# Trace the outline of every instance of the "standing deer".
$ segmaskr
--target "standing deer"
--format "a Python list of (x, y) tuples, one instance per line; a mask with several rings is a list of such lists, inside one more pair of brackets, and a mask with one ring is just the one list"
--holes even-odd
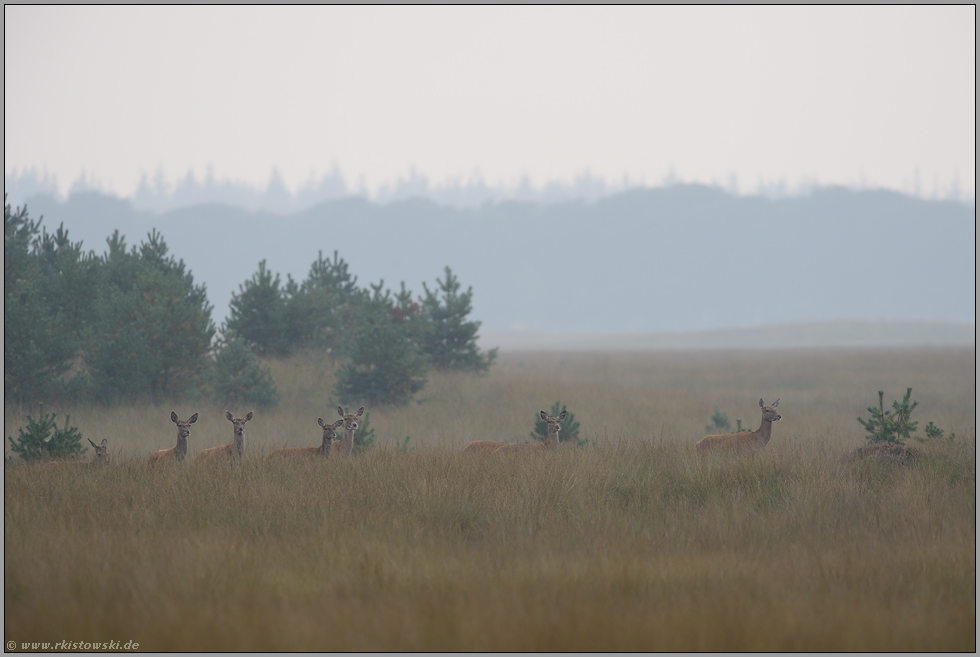
[(44, 464), (42, 469), (55, 469), (65, 467), (89, 467), (99, 465), (104, 466), (109, 464), (110, 459), (107, 447), (107, 439), (103, 439), (100, 445), (96, 445), (91, 439), (87, 439), (95, 450), (94, 460), (90, 461), (75, 460), (65, 461), (52, 461)]
[(779, 402), (779, 398), (769, 406), (765, 406), (764, 401), (760, 397), (759, 404), (762, 411), (762, 421), (759, 429), (753, 432), (743, 432), (731, 434), (708, 435), (696, 443), (695, 447), (700, 452), (717, 449), (722, 450), (739, 450), (760, 449), (766, 446), (770, 440), (772, 431), (772, 422), (781, 419), (781, 415), (775, 410)]
[(193, 414), (187, 421), (181, 421), (173, 410), (170, 418), (177, 426), (177, 445), (171, 449), (159, 450), (151, 454), (149, 458), (149, 464), (152, 466), (168, 463), (181, 461), (187, 455), (187, 438), (190, 432), (190, 425), (196, 422), (198, 418), (198, 413)]
[(469, 443), (463, 451), (467, 453), (488, 453), (550, 450), (558, 447), (559, 441), (560, 422), (565, 418), (566, 414), (564, 410), (556, 417), (549, 417), (543, 409), (538, 415), (547, 423), (547, 442), (534, 444), (515, 444), (497, 441), (476, 441)]
[(222, 461), (230, 461), (239, 459), (243, 456), (244, 450), (244, 426), (246, 422), (251, 420), (254, 414), (250, 411), (244, 418), (236, 418), (228, 411), (226, 411), (226, 417), (233, 425), (233, 431), (234, 441), (228, 444), (206, 449), (199, 453), (196, 458), (197, 461), (207, 461), (211, 462)]
[(282, 448), (275, 450), (268, 455), (267, 459), (286, 458), (314, 458), (318, 457), (329, 458), (331, 454), (331, 450), (333, 441), (336, 436), (336, 429), (344, 423), (344, 419), (341, 419), (332, 424), (327, 424), (322, 418), (318, 418), (318, 425), (323, 428), (322, 443), (320, 447), (313, 447)]
[(358, 427), (356, 420), (363, 415), (365, 408), (361, 406), (356, 413), (344, 413), (343, 407), (338, 406), (338, 413), (343, 420), (344, 428), (343, 440), (335, 440), (333, 443), (333, 453), (337, 455), (351, 455), (353, 448), (353, 441), (354, 433)]

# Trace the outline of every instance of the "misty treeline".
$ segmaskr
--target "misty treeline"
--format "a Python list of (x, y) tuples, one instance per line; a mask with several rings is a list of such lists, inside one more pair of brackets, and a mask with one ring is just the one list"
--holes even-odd
[(312, 265), (307, 279), (298, 283), (288, 276), (285, 284), (262, 264), (232, 299), (229, 319), (219, 330), (214, 324), (204, 284), (198, 286), (182, 261), (171, 255), (162, 235), (154, 230), (137, 246), (129, 246), (117, 229), (107, 240), (108, 249), (102, 256), (82, 249), (82, 242), (72, 242), (63, 224), (52, 234), (23, 207), (13, 209), (5, 200), (4, 402), (88, 401), (109, 404), (144, 399), (169, 400), (184, 399), (275, 406), (280, 399), (269, 370), (258, 357), (284, 357), (300, 349), (328, 352), (338, 365), (334, 394), (341, 403), (403, 404), (424, 387), (429, 368), (475, 372), (487, 372), (497, 352), (480, 353), (475, 341), (480, 322), (470, 321), (472, 289), (461, 292), (461, 285), (449, 268), (433, 289), (423, 284), (424, 294), (414, 299), (403, 283), (397, 294), (383, 288), (383, 281), (362, 290), (342, 258), (324, 259), (322, 253)]

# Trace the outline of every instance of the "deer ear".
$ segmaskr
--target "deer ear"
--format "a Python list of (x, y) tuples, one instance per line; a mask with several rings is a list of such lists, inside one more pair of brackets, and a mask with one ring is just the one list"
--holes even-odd
[(317, 423), (318, 421), (318, 425), (324, 428), (326, 428), (324, 420), (322, 418), (318, 418)]
[(251, 420), (253, 416), (253, 412), (250, 411), (246, 416), (245, 419), (246, 422)]
[(230, 421), (233, 421), (233, 415), (230, 413), (231, 412), (226, 410), (226, 415), (225, 413), (226, 418)]
[(546, 413), (542, 410), (538, 412), (541, 419), (547, 421), (548, 417)]
[(198, 418), (198, 413), (194, 413), (188, 420), (188, 423), (192, 424), (196, 422)]
[(101, 445), (102, 449), (107, 449), (107, 439), (104, 438), (101, 442)]
[(88, 442), (92, 445), (93, 448), (97, 448), (97, 446), (92, 440), (87, 438)]
[(564, 419), (566, 415), (566, 410), (564, 410), (559, 414), (558, 419), (559, 421)]
[(174, 410), (173, 412), (172, 410), (171, 417), (172, 422), (176, 423), (179, 421), (177, 415)]
[(344, 424), (344, 420), (342, 419), (337, 421), (332, 425), (335, 430), (337, 428)]
[(365, 407), (361, 406), (357, 412), (355, 417), (361, 417), (363, 414), (365, 410)]
[(764, 402), (762, 398), (760, 398), (759, 403), (760, 408), (763, 407), (764, 407)]
[(342, 406), (338, 406), (338, 412), (341, 417), (344, 417), (345, 415), (344, 411)]
[(777, 398), (777, 399), (771, 406), (774, 408), (778, 406), (779, 402), (779, 398)]

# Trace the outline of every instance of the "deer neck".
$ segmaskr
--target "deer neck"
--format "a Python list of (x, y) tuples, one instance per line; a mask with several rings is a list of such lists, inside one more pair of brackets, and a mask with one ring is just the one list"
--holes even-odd
[(763, 418), (759, 429), (755, 433), (756, 442), (761, 447), (767, 445), (771, 437), (772, 425), (772, 421)]
[(345, 428), (344, 434), (341, 446), (343, 454), (352, 454), (354, 430)]
[(235, 454), (239, 457), (243, 456), (244, 450), (244, 434), (235, 434), (234, 439), (234, 450)]
[(546, 443), (547, 447), (552, 448), (557, 448), (559, 441), (559, 433), (548, 430), (548, 442)]
[(181, 437), (178, 433), (176, 449), (175, 455), (178, 460), (182, 459), (186, 456), (187, 452), (187, 438), (182, 436)]
[(333, 439), (333, 437), (326, 434), (324, 434), (320, 451), (320, 455), (324, 457), (328, 457), (330, 456)]

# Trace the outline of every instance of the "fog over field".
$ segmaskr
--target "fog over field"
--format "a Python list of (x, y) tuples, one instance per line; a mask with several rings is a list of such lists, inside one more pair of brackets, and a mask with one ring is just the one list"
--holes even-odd
[(738, 347), (903, 344), (972, 344), (976, 306), (974, 206), (951, 200), (929, 200), (887, 191), (820, 188), (790, 197), (742, 196), (714, 187), (680, 184), (610, 193), (592, 200), (495, 202), (465, 208), (418, 197), (382, 203), (348, 195), (293, 212), (252, 211), (213, 201), (158, 213), (136, 207), (135, 201), (92, 192), (77, 192), (64, 199), (49, 193), (25, 198), (32, 216), (43, 215), (49, 231), (63, 223), (73, 239), (102, 254), (107, 236), (117, 229), (135, 245), (153, 228), (162, 232), (170, 248), (207, 287), (217, 324), (227, 316), (229, 299), (264, 259), (271, 270), (302, 282), (319, 251), (347, 260), (361, 287), (380, 280), (396, 291), (402, 281), (417, 295), (449, 266), (474, 293), (474, 318), (482, 322), (483, 345), (522, 348)]

